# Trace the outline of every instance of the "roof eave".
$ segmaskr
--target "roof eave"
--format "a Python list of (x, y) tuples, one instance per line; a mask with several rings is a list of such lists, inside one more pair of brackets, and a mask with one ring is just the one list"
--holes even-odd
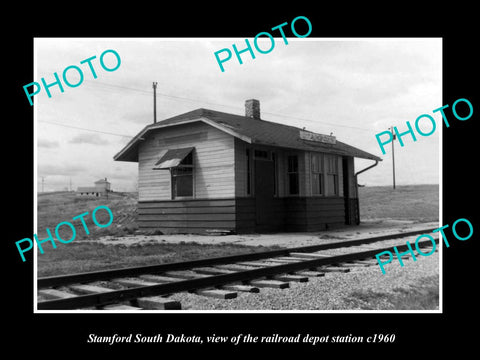
[(255, 140), (252, 142), (259, 145), (270, 146), (285, 149), (304, 151), (309, 151), (316, 152), (333, 154), (343, 156), (349, 156), (357, 158), (372, 160), (377, 161), (382, 161), (383, 159), (374, 155), (354, 147), (350, 145), (347, 145), (351, 148), (356, 150), (350, 153), (349, 151), (332, 148), (332, 149), (321, 148), (315, 149), (316, 148), (306, 149), (302, 147), (288, 146), (284, 146)]
[[(142, 140), (144, 140), (143, 136), (147, 134), (149, 131), (196, 122), (200, 121), (205, 123), (224, 132), (240, 139), (248, 143), (252, 143), (252, 139), (249, 137), (241, 134), (227, 127), (221, 125), (207, 118), (203, 117), (197, 117), (199, 118), (191, 119), (171, 124), (167, 124), (161, 125), (161, 123), (153, 124), (146, 126), (142, 131), (129, 141), (129, 143), (119, 152), (114, 156), (114, 161), (123, 161), (138, 162), (138, 150), (136, 151), (135, 150), (138, 148), (138, 143)], [(131, 151), (135, 151), (133, 156), (132, 155)]]

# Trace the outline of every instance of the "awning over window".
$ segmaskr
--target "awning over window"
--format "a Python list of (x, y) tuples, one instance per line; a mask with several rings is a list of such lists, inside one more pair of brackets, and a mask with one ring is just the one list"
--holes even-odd
[(189, 148), (175, 149), (169, 149), (155, 165), (153, 168), (154, 170), (167, 169), (176, 167), (193, 151), (194, 147), (187, 147)]

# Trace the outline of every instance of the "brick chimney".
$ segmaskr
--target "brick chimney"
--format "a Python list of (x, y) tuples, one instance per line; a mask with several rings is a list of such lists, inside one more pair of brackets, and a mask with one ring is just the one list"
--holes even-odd
[(245, 116), (248, 117), (255, 119), (260, 119), (260, 101), (255, 99), (245, 100)]

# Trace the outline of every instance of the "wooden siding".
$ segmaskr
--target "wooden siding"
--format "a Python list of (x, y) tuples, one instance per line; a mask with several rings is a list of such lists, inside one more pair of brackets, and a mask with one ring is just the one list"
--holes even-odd
[[(297, 196), (306, 196), (307, 192), (306, 184), (307, 180), (306, 170), (307, 172), (307, 170), (305, 158), (305, 152), (292, 152), (291, 155), (298, 155), (298, 161), (299, 183), (299, 195)], [(286, 162), (286, 166), (288, 165)]]
[(305, 196), (312, 196), (312, 164), (311, 153), (306, 151), (303, 155), (305, 166)]
[(256, 220), (255, 199), (251, 197), (244, 198), (237, 198), (235, 203), (236, 219), (236, 233), (251, 233), (256, 232), (255, 224)]
[[(311, 168), (311, 152), (291, 151), (279, 148), (248, 144), (235, 138), (235, 197), (243, 197), (247, 196), (246, 184), (247, 178), (247, 172), (246, 149), (249, 148), (252, 154), (251, 175), (251, 182), (252, 196), (254, 196), (254, 184), (255, 178), (253, 162), (254, 160), (253, 154), (255, 150), (267, 150), (276, 154), (277, 172), (277, 193), (276, 197), (293, 197), (312, 196), (312, 186), (311, 179), (312, 175)], [(289, 195), (288, 192), (287, 160), (289, 155), (298, 155), (299, 164), (299, 195)], [(344, 197), (343, 180), (343, 170), (342, 157), (337, 155), (338, 167), (338, 189), (339, 193), (336, 197)], [(349, 173), (349, 184), (352, 194), (357, 194), (354, 188), (353, 175), (353, 158), (350, 157), (351, 167)], [(326, 186), (327, 174), (324, 168), (323, 176), (324, 184), (324, 191), (326, 191)], [(335, 196), (330, 194), (314, 196), (317, 197), (324, 197)]]
[(258, 223), (258, 219), (256, 219), (255, 227), (255, 231), (260, 233), (271, 232), (285, 231), (287, 230), (285, 221), (288, 215), (286, 211), (285, 206), (286, 198), (273, 198), (270, 208), (262, 211), (262, 223)]
[(359, 203), (359, 199), (357, 198), (351, 198), (349, 199), (345, 199), (346, 204), (348, 201), (348, 213), (347, 211), (347, 207), (345, 211), (346, 223), (346, 224), (353, 225), (358, 225), (360, 224)]
[(306, 231), (314, 231), (327, 230), (331, 228), (340, 226), (345, 224), (345, 212), (344, 199), (340, 197), (328, 197), (320, 198), (316, 197), (314, 198), (306, 198), (306, 212), (307, 224)]
[[(280, 231), (319, 231), (345, 224), (347, 218), (355, 218), (357, 192), (354, 180), (353, 157), (348, 157), (348, 175), (347, 184), (351, 200), (344, 199), (342, 157), (338, 156), (338, 196), (312, 196), (311, 185), (311, 152), (283, 149), (246, 143), (203, 123), (195, 123), (183, 126), (161, 129), (145, 138), (139, 148), (139, 191), (138, 224), (141, 229), (159, 230), (165, 233), (203, 233), (207, 230), (214, 229), (228, 230), (241, 233)], [(166, 170), (152, 170), (154, 165), (168, 149), (180, 148), (195, 147), (194, 156), (194, 199), (171, 200), (171, 187), (170, 172)], [(276, 153), (277, 173), (277, 193), (262, 215), (262, 220), (257, 217), (255, 191), (254, 150), (267, 150)], [(299, 195), (288, 196), (287, 165), (288, 155), (298, 155), (299, 174)], [(251, 149), (251, 196), (247, 196), (246, 189), (247, 170), (246, 165), (246, 148)], [(346, 200), (351, 207), (347, 213)]]
[(343, 185), (344, 181), (343, 170), (343, 163), (342, 161), (343, 157), (339, 155), (337, 160), (338, 162), (338, 186), (339, 192), (338, 196), (343, 197), (344, 195), (344, 190)]
[(345, 202), (345, 220), (346, 224), (351, 225), (356, 224), (357, 226), (360, 222), (359, 211), (358, 192), (357, 187), (354, 176), (354, 157), (343, 157), (342, 163), (344, 160), (346, 166), (345, 173), (347, 177), (342, 187), (345, 189), (344, 204)]
[(343, 198), (337, 197), (305, 197), (293, 198), (287, 198), (286, 205), (286, 231), (315, 231), (326, 230), (329, 228), (340, 226), (345, 224), (345, 210)]
[(194, 154), (194, 198), (233, 198), (235, 185), (234, 178), (234, 138), (227, 134), (206, 124), (200, 123), (191, 124), (158, 130), (143, 141), (139, 148), (139, 178), (138, 182), (139, 192), (139, 201), (166, 200), (171, 200), (171, 179), (169, 170), (152, 170), (154, 165), (168, 149), (191, 147), (195, 147)]
[(250, 197), (239, 198), (210, 200), (158, 201), (139, 202), (138, 209), (138, 223), (140, 228), (146, 230), (159, 230), (164, 233), (203, 233), (209, 230), (217, 229), (233, 231), (237, 233), (243, 233), (283, 231), (293, 232), (298, 231), (318, 231), (325, 230), (345, 224), (345, 211), (343, 198), (333, 197), (303, 197), (275, 198), (272, 208), (269, 212), (269, 224), (256, 224), (256, 216), (255, 199)]
[(354, 164), (354, 158), (352, 157), (347, 157), (348, 165), (348, 180), (349, 192), (350, 198), (358, 198), (357, 184), (355, 182), (354, 173), (355, 175)]
[(277, 158), (277, 178), (278, 182), (277, 187), (277, 197), (282, 197), (286, 196), (286, 180), (287, 166), (287, 162), (286, 158), (285, 151), (281, 149), (277, 149), (279, 150), (275, 150)]
[[(245, 142), (235, 138), (234, 145), (235, 154), (234, 152), (235, 170), (235, 197), (242, 197), (247, 196), (247, 163), (246, 150), (249, 144), (245, 143)], [(249, 170), (252, 171), (252, 166)]]
[(195, 200), (173, 201), (159, 201), (139, 202), (138, 207), (138, 224), (141, 229), (148, 230), (159, 230), (163, 233), (201, 233), (207, 230), (218, 229), (235, 231), (235, 220), (236, 216), (235, 199), (221, 199), (217, 200)]

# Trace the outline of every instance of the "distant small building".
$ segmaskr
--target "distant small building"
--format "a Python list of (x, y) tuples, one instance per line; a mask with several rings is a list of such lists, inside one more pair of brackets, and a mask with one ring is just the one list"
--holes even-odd
[(95, 186), (83, 187), (78, 187), (77, 190), (77, 195), (84, 196), (95, 196), (97, 197), (102, 196), (106, 196), (109, 192), (113, 191), (111, 189), (111, 183), (107, 181), (107, 178), (103, 179), (101, 179), (95, 182), (94, 181)]

